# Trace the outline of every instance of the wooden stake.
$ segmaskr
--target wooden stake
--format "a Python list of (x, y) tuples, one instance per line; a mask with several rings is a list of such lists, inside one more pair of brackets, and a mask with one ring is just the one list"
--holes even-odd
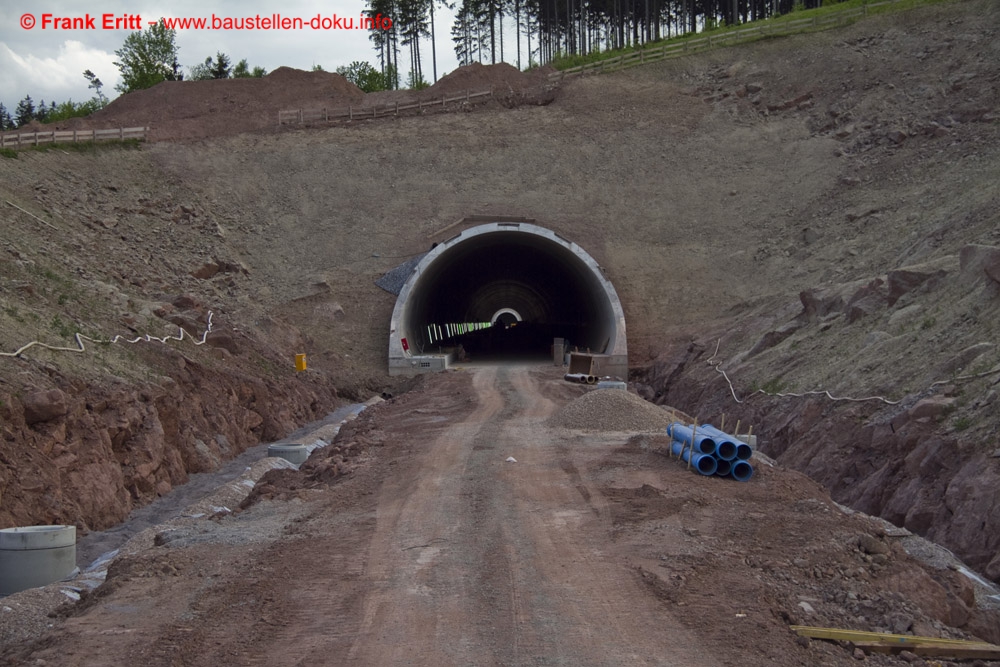
[[(690, 469), (694, 453), (694, 444), (697, 433), (698, 422), (700, 421), (700, 417), (696, 417), (695, 424), (693, 424), (692, 432), (689, 455), (688, 464), (688, 469)], [(683, 454), (683, 447), (682, 452)]]
[(737, 423), (734, 435), (738, 438), (739, 436), (739, 432), (741, 421), (742, 420), (738, 420)]
[(672, 449), (673, 437), (672, 433), (673, 423), (673, 414), (674, 413), (670, 412), (670, 425), (667, 427), (666, 432), (670, 440), (668, 447), (668, 457), (672, 459), (673, 457)]
[(9, 201), (5, 200), (5, 203), (16, 209), (29, 216), (40, 223), (54, 230), (58, 231), (58, 228), (43, 220), (37, 216), (18, 206)]
[(725, 423), (726, 417), (725, 413), (723, 413), (721, 419), (720, 431), (725, 431)]

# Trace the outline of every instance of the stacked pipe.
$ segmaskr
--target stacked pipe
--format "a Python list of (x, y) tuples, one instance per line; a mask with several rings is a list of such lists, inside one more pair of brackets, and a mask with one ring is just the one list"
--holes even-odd
[(576, 382), (586, 384), (596, 384), (598, 380), (597, 376), (583, 373), (568, 373), (564, 375), (564, 380), (570, 382)]
[(754, 470), (749, 461), (752, 455), (752, 448), (741, 440), (710, 425), (690, 426), (675, 421), (667, 429), (667, 433), (671, 438), (671, 451), (702, 475), (728, 477), (743, 482), (747, 481), (752, 477)]

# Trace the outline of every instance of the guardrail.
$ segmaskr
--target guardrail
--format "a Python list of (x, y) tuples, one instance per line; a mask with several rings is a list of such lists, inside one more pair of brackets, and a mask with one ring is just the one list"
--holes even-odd
[(561, 70), (548, 75), (550, 80), (587, 73), (609, 72), (686, 55), (714, 48), (767, 37), (786, 36), (812, 30), (822, 30), (842, 26), (867, 16), (870, 8), (894, 4), (901, 0), (888, 0), (841, 11), (821, 17), (817, 16), (801, 19), (756, 25), (684, 40), (648, 49), (640, 49), (630, 53)]
[(64, 143), (86, 141), (101, 141), (135, 139), (146, 139), (149, 131), (149, 127), (138, 127), (126, 128), (122, 127), (115, 129), (93, 130), (79, 130), (49, 131), (26, 133), (12, 133), (0, 134), (0, 147), (12, 147), (35, 146), (53, 143)]
[(443, 107), (447, 104), (457, 102), (469, 102), (474, 99), (493, 96), (493, 89), (475, 92), (468, 90), (462, 95), (450, 97), (444, 96), (427, 100), (421, 100), (414, 103), (377, 105), (370, 107), (356, 107), (350, 106), (336, 110), (320, 109), (307, 110), (303, 109), (278, 111), (278, 125), (301, 124), (321, 121), (326, 122), (344, 119), (350, 120), (382, 117), (390, 115), (398, 115), (401, 111), (420, 110), (437, 106)]

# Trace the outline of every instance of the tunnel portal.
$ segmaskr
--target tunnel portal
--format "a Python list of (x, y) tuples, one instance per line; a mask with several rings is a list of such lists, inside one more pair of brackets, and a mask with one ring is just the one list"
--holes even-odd
[(434, 247), (412, 271), (398, 295), (390, 326), (389, 371), (394, 375), (419, 373), (447, 368), (450, 361), (552, 360), (553, 339), (564, 338), (567, 348), (605, 355), (608, 374), (627, 376), (627, 348), (624, 317), (618, 296), (596, 261), (580, 247), (551, 231), (532, 224), (499, 222), (475, 226)]

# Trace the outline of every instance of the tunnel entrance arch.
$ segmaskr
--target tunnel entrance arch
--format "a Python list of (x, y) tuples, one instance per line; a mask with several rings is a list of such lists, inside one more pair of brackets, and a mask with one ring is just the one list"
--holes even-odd
[(627, 345), (624, 314), (617, 293), (595, 260), (582, 248), (552, 231), (533, 224), (496, 222), (475, 226), (434, 247), (412, 270), (399, 292), (390, 323), (388, 367), (391, 375), (407, 375), (447, 368), (450, 361), (466, 354), (474, 361), (537, 359), (552, 359), (552, 340), (562, 337), (571, 348), (604, 356), (602, 366), (607, 374), (627, 377)]

